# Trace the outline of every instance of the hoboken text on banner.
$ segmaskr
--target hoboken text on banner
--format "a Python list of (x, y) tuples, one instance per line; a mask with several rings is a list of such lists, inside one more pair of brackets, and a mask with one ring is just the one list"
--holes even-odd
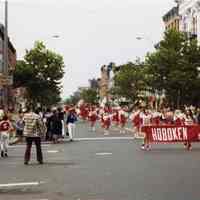
[(165, 142), (169, 143), (178, 142), (183, 142), (187, 141), (194, 142), (200, 142), (200, 126), (196, 125), (186, 126), (179, 126), (169, 125), (166, 125), (162, 126), (143, 126), (142, 128), (142, 132), (144, 132), (149, 142), (161, 143), (165, 143)]

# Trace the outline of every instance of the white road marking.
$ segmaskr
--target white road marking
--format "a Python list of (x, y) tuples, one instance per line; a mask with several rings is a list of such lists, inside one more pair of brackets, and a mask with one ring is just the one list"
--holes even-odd
[(35, 199), (38, 200), (49, 200), (47, 199)]
[(134, 140), (134, 137), (95, 137), (97, 138), (93, 137), (95, 138), (75, 138), (74, 141), (93, 141), (108, 140)]
[(20, 183), (12, 183), (4, 184), (0, 184), (0, 188), (4, 188), (17, 187), (32, 186), (37, 186), (41, 184), (44, 184), (46, 182), (24, 182)]
[(47, 153), (58, 153), (60, 151), (56, 150), (51, 150), (47, 151)]
[(108, 152), (102, 152), (100, 153), (96, 153), (97, 156), (103, 156), (112, 155), (112, 153)]

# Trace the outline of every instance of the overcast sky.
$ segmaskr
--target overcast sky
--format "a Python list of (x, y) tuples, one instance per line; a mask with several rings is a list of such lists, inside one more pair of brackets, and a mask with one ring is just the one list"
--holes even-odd
[[(164, 26), (162, 21), (162, 17), (171, 7), (175, 5), (174, 0), (9, 0), (9, 34), (13, 43), (16, 48), (19, 59), (23, 57), (26, 49), (30, 49), (33, 45), (35, 40), (43, 40), (48, 48), (54, 50), (63, 55), (66, 67), (66, 74), (63, 83), (63, 96), (64, 98), (70, 95), (80, 86), (88, 86), (88, 79), (100, 76), (100, 67), (105, 64), (112, 62), (119, 64), (125, 63), (129, 61), (133, 61), (138, 57), (144, 57), (147, 51), (151, 51), (154, 43), (158, 42), (163, 34)], [(3, 2), (0, 0), (0, 21), (3, 22)], [(135, 38), (140, 35), (145, 38), (139, 41)], [(56, 39), (51, 36), (59, 34), (60, 38)]]

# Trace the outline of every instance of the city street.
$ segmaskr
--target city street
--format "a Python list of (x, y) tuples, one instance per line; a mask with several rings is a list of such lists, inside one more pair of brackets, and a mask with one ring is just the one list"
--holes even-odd
[[(32, 160), (29, 166), (23, 166), (24, 145), (19, 145), (10, 147), (9, 152), (9, 157), (6, 159), (0, 158), (0, 199), (3, 200), (134, 200), (139, 200), (198, 199), (200, 194), (199, 185), (199, 181), (200, 177), (199, 173), (200, 157), (199, 158), (200, 149), (199, 145), (194, 145), (192, 152), (187, 152), (182, 145), (153, 145), (153, 149), (148, 152), (141, 151), (140, 148), (141, 141), (130, 139), (123, 140), (118, 137), (108, 140), (113, 136), (120, 136), (115, 132), (103, 140), (85, 141), (66, 142), (58, 145), (44, 144), (43, 147), (45, 165), (38, 165), (35, 158), (35, 148), (33, 148), (33, 155)], [(82, 134), (81, 137), (86, 139), (92, 133), (88, 132), (84, 124), (80, 124), (77, 131)]]

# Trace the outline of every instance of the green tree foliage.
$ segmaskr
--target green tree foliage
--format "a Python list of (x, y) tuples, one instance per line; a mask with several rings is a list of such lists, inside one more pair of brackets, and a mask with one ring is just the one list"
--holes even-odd
[(97, 104), (99, 99), (98, 98), (98, 94), (97, 90), (90, 88), (88, 89), (86, 89), (81, 92), (81, 97), (84, 101), (85, 102), (91, 104)]
[(127, 64), (116, 67), (114, 78), (114, 86), (111, 90), (113, 95), (119, 98), (123, 97), (127, 99), (128, 101), (132, 101), (133, 102), (138, 99), (142, 92), (148, 89), (147, 84), (147, 77), (146, 68), (143, 64), (139, 63), (127, 63)]
[(196, 39), (190, 39), (184, 34), (172, 29), (164, 34), (164, 39), (161, 41), (159, 46), (154, 53), (148, 54), (146, 59), (146, 63), (149, 67), (148, 68), (148, 72), (150, 79), (150, 84), (153, 89), (160, 91), (165, 91), (168, 101), (176, 107), (186, 104), (197, 104), (200, 99), (200, 94), (199, 89), (200, 81), (199, 77), (198, 66), (200, 66), (200, 48)]
[(64, 75), (64, 64), (63, 57), (60, 55), (48, 50), (42, 42), (36, 42), (33, 49), (27, 51), (23, 61), (18, 61), (16, 70), (14, 76), (14, 83), (15, 87), (26, 87), (28, 92), (28, 97), (30, 101), (35, 104), (40, 103), (43, 105), (51, 105), (57, 103), (60, 99), (60, 91), (61, 89), (60, 82)]

